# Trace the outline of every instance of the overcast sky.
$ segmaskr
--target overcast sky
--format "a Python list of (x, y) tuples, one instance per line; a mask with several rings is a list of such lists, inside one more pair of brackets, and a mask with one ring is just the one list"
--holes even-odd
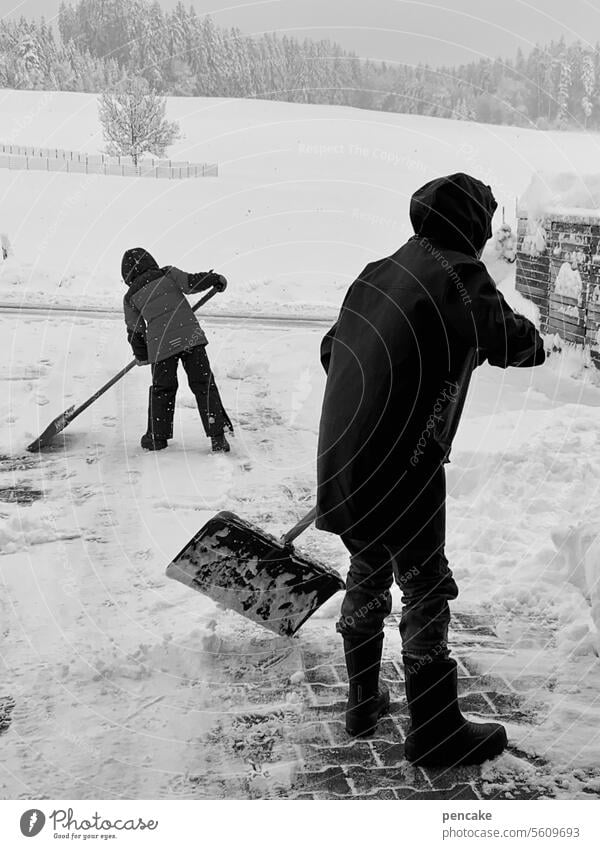
[[(248, 33), (278, 30), (295, 34), (299, 37), (328, 37), (366, 57), (411, 63), (426, 62), (432, 65), (467, 62), (485, 56), (513, 57), (519, 45), (526, 53), (537, 42), (544, 42), (562, 35), (569, 41), (579, 38), (584, 42), (600, 40), (600, 0), (452, 0), (295, 0), (258, 0), (236, 4), (234, 0), (184, 0), (186, 6), (193, 5), (200, 14), (210, 13), (216, 22), (226, 25), (236, 25)], [(56, 15), (60, 0), (0, 0), (0, 15), (46, 16), (49, 21)], [(159, 0), (164, 8), (172, 8), (177, 0)]]

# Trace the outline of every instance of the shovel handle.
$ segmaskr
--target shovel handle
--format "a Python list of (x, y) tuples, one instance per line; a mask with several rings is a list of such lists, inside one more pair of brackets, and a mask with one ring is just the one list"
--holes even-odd
[(316, 507), (313, 507), (298, 523), (282, 536), (281, 541), (282, 545), (288, 546), (309, 527), (314, 521), (316, 517)]
[[(192, 306), (192, 309), (194, 312), (204, 305), (206, 303), (220, 291), (218, 288), (212, 287), (199, 301)], [(208, 274), (212, 273), (212, 269)]]

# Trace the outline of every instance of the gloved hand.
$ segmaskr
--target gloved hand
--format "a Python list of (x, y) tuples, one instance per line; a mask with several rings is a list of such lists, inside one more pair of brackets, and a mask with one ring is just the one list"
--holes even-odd
[(227, 287), (227, 280), (224, 275), (219, 274), (215, 274), (214, 277), (213, 285), (219, 292), (223, 292)]
[(136, 365), (139, 366), (145, 366), (149, 364), (149, 361), (147, 360), (136, 359)]

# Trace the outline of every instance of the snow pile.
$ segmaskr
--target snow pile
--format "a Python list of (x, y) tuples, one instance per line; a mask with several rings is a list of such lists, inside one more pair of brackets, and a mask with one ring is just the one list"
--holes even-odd
[(517, 797), (526, 788), (533, 791), (539, 788), (539, 778), (533, 765), (521, 758), (517, 758), (511, 752), (504, 752), (500, 757), (484, 763), (481, 768), (481, 777), (485, 794), (491, 796), (500, 793), (506, 798)]
[[(491, 416), (466, 417), (458, 434), (448, 475), (449, 509), (449, 550), (463, 598), (483, 603), (501, 621), (515, 616), (545, 623), (556, 635), (556, 657), (562, 660), (577, 655), (595, 659), (600, 653), (598, 634), (600, 626), (600, 525), (594, 520), (600, 509), (600, 455), (598, 451), (598, 390), (572, 381), (573, 403), (562, 404), (557, 408), (548, 404), (548, 393), (559, 383), (563, 400), (568, 401), (570, 380), (564, 370), (542, 368), (536, 375), (520, 377), (524, 381), (535, 379), (539, 389), (511, 402), (505, 392), (504, 410)], [(477, 392), (482, 370), (477, 370), (473, 392)], [(574, 530), (584, 505), (587, 515)], [(515, 405), (511, 412), (506, 406), (506, 401)], [(581, 403), (587, 397), (593, 404)]]
[(555, 283), (555, 293), (575, 299), (579, 299), (583, 290), (583, 285), (579, 271), (573, 268), (570, 264), (565, 262), (561, 266), (557, 275)]
[(227, 370), (226, 377), (232, 380), (244, 380), (248, 378), (261, 377), (269, 373), (269, 364), (265, 359), (255, 356), (248, 357), (239, 357), (234, 362)]
[[(577, 653), (587, 653), (587, 648), (592, 648), (596, 654), (600, 653), (600, 522), (583, 522), (565, 531), (556, 531), (552, 533), (552, 539), (562, 560), (563, 571), (566, 581), (578, 590), (585, 601), (584, 605), (579, 605), (579, 615), (574, 616), (565, 634), (565, 642), (573, 643), (573, 650)], [(570, 619), (568, 610), (564, 618)]]
[(527, 212), (530, 219), (540, 219), (550, 212), (561, 212), (565, 214), (585, 211), (589, 214), (600, 214), (600, 174), (580, 174), (572, 172), (555, 173), (545, 172), (538, 172), (533, 176), (529, 185), (520, 199), (519, 204), (520, 209)]
[(12, 554), (17, 551), (31, 546), (59, 540), (76, 538), (79, 534), (71, 534), (57, 528), (52, 514), (42, 505), (37, 504), (29, 506), (21, 507), (10, 505), (3, 505), (0, 511), (0, 555)]

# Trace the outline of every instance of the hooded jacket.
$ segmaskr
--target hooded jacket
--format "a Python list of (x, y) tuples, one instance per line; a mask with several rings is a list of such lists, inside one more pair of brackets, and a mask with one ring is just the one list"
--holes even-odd
[(432, 180), (412, 195), (409, 212), (415, 235), (393, 255), (369, 264), (348, 290), (337, 321), (325, 337), (321, 347), (321, 361), (328, 374), (320, 422), (317, 470), (317, 528), (363, 540), (397, 537), (402, 531), (402, 514), (435, 468), (448, 459), (473, 369), (485, 360), (498, 367), (538, 365), (544, 361), (543, 343), (533, 324), (511, 310), (478, 257), (491, 233), (491, 221), (497, 205), (489, 187), (469, 175), (460, 173)]
[(210, 288), (219, 276), (208, 271), (189, 275), (173, 266), (160, 268), (152, 256), (142, 248), (135, 248), (124, 252), (121, 268), (122, 276), (128, 290), (124, 297), (124, 315), (130, 344), (137, 359), (157, 362), (198, 345), (207, 345), (207, 339), (185, 295), (192, 294)]

